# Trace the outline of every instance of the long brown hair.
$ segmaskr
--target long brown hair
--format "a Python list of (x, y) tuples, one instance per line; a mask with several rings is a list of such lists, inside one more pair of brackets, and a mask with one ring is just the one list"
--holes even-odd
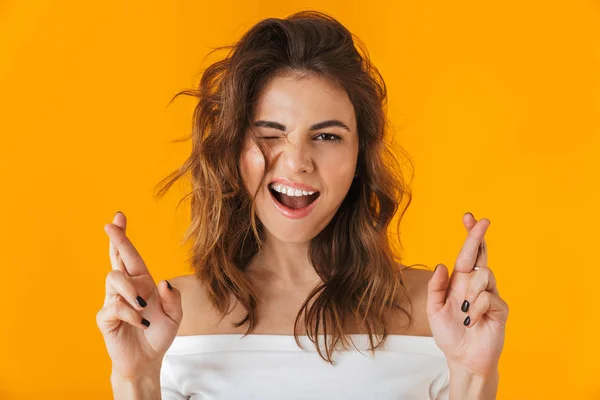
[[(244, 271), (250, 259), (262, 248), (264, 227), (254, 213), (254, 197), (242, 185), (239, 163), (245, 133), (250, 126), (254, 106), (267, 80), (277, 73), (288, 71), (316, 74), (330, 80), (345, 89), (354, 107), (359, 137), (358, 175), (333, 219), (310, 243), (309, 258), (322, 282), (307, 298), (296, 318), (293, 335), (300, 346), (298, 329), (303, 313), (305, 330), (322, 358), (333, 364), (332, 354), (340, 342), (345, 350), (351, 342), (347, 328), (356, 321), (368, 333), (371, 352), (382, 345), (388, 334), (386, 312), (396, 308), (408, 316), (408, 323), (412, 325), (412, 316), (401, 305), (407, 297), (399, 256), (388, 236), (388, 227), (403, 200), (409, 200), (398, 219), (397, 228), (411, 201), (409, 186), (404, 180), (385, 134), (389, 129), (386, 86), (378, 70), (371, 62), (365, 45), (333, 17), (316, 11), (300, 11), (284, 19), (266, 18), (250, 28), (237, 43), (212, 50), (230, 49), (227, 56), (204, 69), (198, 89), (178, 92), (171, 101), (182, 94), (198, 98), (193, 117), (191, 154), (181, 167), (159, 182), (156, 196), (162, 197), (177, 180), (189, 172), (192, 186), (191, 196), (191, 222), (183, 241), (193, 240), (189, 261), (197, 276), (206, 286), (211, 301), (224, 318), (230, 311), (230, 294), (248, 311), (244, 320), (234, 323), (235, 328), (248, 323), (247, 335), (255, 328), (257, 296)], [(320, 334), (325, 334), (324, 354), (318, 339)]]

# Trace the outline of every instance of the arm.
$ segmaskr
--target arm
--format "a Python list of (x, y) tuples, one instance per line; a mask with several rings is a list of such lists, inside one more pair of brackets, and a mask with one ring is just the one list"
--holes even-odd
[(160, 377), (160, 370), (144, 377), (136, 379), (126, 378), (114, 373), (111, 374), (111, 382), (113, 390), (114, 400), (161, 400)]
[(499, 382), (499, 374), (497, 369), (493, 370), (489, 375), (485, 376), (478, 375), (460, 366), (454, 366), (450, 365), (450, 400), (495, 400)]

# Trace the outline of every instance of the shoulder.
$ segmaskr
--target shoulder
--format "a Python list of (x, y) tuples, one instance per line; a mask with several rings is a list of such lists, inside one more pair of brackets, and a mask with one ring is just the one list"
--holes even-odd
[(402, 272), (405, 283), (405, 288), (410, 299), (410, 304), (406, 304), (413, 320), (407, 334), (418, 336), (432, 336), (432, 332), (430, 327), (426, 309), (427, 309), (428, 285), (429, 281), (433, 275), (433, 271), (425, 269), (420, 269), (409, 267), (401, 266)]
[(411, 267), (403, 267), (402, 272), (404, 276), (407, 289), (412, 292), (416, 295), (420, 295), (424, 292), (426, 297), (428, 285), (429, 281), (433, 275), (433, 271), (426, 269), (419, 269)]
[(183, 312), (183, 317), (178, 331), (177, 336), (184, 336), (210, 333), (210, 329), (214, 325), (216, 313), (211, 304), (205, 288), (194, 274), (175, 277), (168, 279), (172, 286), (176, 288), (180, 292)]

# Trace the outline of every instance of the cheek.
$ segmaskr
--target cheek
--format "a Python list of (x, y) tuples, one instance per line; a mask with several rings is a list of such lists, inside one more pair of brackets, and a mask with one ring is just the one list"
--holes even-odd
[(323, 176), (327, 176), (329, 181), (334, 180), (343, 181), (352, 180), (355, 174), (357, 153), (354, 148), (345, 151), (333, 154), (328, 154), (328, 156), (321, 159), (321, 168)]
[(255, 144), (240, 155), (240, 171), (245, 187), (252, 195), (257, 188), (264, 173), (265, 161), (260, 149)]

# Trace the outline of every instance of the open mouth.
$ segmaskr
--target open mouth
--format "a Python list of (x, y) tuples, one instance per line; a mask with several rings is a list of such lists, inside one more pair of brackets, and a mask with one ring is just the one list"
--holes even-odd
[(269, 186), (269, 190), (276, 201), (285, 207), (293, 210), (297, 210), (305, 208), (312, 204), (319, 196), (321, 192), (310, 192), (291, 189), (283, 185), (273, 184)]

